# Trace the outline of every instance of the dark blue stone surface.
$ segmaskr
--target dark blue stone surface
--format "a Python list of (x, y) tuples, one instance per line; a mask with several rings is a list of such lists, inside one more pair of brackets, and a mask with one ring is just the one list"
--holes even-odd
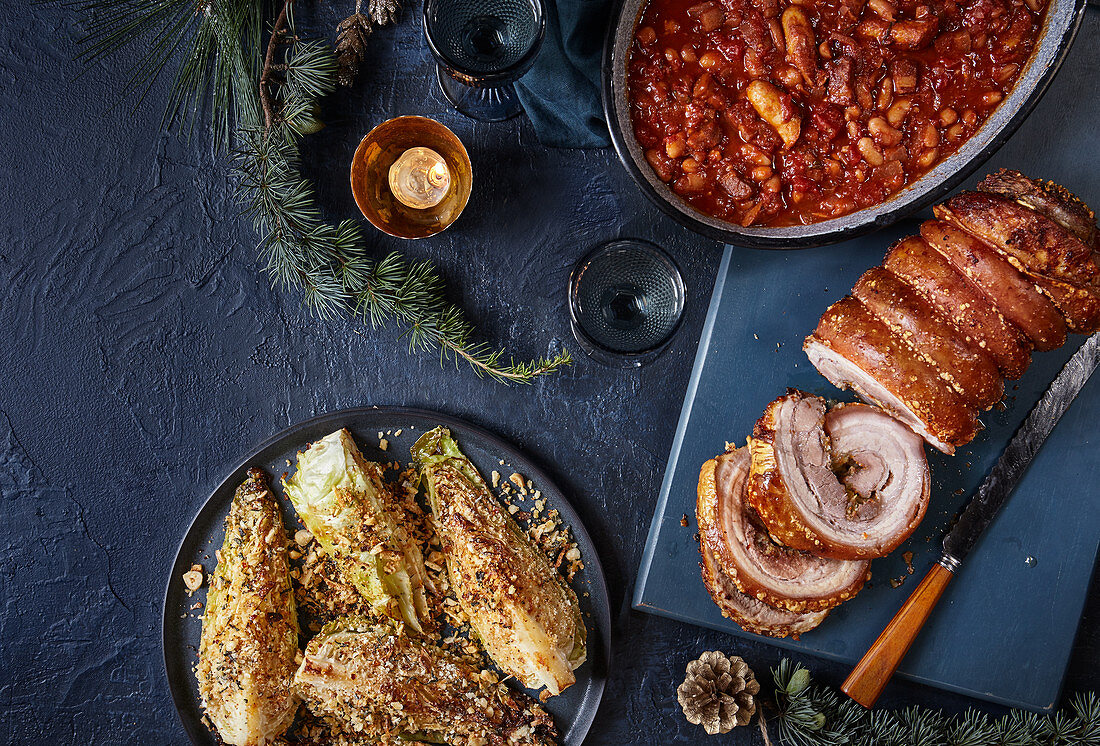
[[(242, 452), (289, 424), (334, 408), (394, 403), (436, 409), (476, 422), (511, 440), (541, 463), (571, 497), (601, 553), (616, 614), (612, 677), (590, 739), (591, 744), (700, 743), (702, 730), (685, 722), (674, 697), (685, 663), (707, 648), (742, 654), (761, 675), (782, 656), (776, 648), (630, 611), (630, 595), (721, 249), (680, 229), (643, 201), (609, 151), (558, 151), (540, 147), (525, 120), (484, 126), (453, 115), (438, 94), (414, 12), (371, 37), (365, 79), (348, 95), (328, 102), (324, 114), (331, 126), (307, 143), (307, 167), (332, 218), (358, 216), (347, 186), (347, 166), (359, 137), (390, 115), (413, 113), (440, 118), (465, 141), (473, 159), (478, 186), (463, 218), (447, 233), (411, 244), (373, 235), (378, 255), (394, 248), (435, 261), (450, 278), (454, 298), (478, 321), (482, 336), (527, 357), (570, 346), (564, 289), (571, 264), (597, 242), (623, 235), (643, 236), (664, 245), (679, 261), (690, 291), (684, 326), (662, 358), (638, 371), (609, 370), (582, 358), (570, 371), (527, 388), (507, 388), (405, 351), (397, 330), (313, 320), (293, 293), (273, 289), (259, 271), (253, 232), (237, 215), (228, 169), (201, 135), (188, 142), (157, 130), (167, 84), (157, 84), (142, 105), (120, 100), (133, 50), (86, 70), (73, 60), (80, 22), (65, 8), (31, 4), (7, 14), (0, 30), (0, 323), (6, 332), (0, 355), (0, 742), (56, 744), (185, 743), (164, 682), (159, 639), (160, 602), (171, 559), (191, 517)], [(1032, 118), (1018, 137), (1058, 158), (1087, 157), (1096, 149), (1095, 120), (1071, 125), (1074, 100), (1095, 91), (1100, 14), (1090, 12), (1067, 68), (1044, 103), (1046, 122)], [(1066, 692), (1097, 687), (1100, 604), (1094, 589), (1078, 636)], [(896, 684), (882, 704), (925, 703), (960, 711), (972, 702), (916, 685)], [(330, 31), (352, 2), (304, 7), (302, 26)], [(838, 684), (843, 668), (805, 657), (821, 680)], [(738, 731), (706, 743), (754, 743), (759, 734)], [(1048, 120), (1073, 141), (1045, 140)]]

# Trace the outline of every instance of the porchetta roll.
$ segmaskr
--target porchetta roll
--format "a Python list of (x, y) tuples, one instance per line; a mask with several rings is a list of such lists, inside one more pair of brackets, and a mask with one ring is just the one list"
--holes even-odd
[(827, 559), (780, 545), (773, 540), (745, 500), (745, 489), (749, 471), (749, 450), (743, 447), (725, 453), (705, 463), (701, 469), (698, 488), (697, 517), (701, 540), (713, 553), (721, 569), (742, 593), (772, 606), (795, 612), (818, 611), (827, 609), (855, 596), (869, 577), (869, 562)]
[(1088, 245), (1071, 231), (1029, 207), (996, 194), (981, 192), (964, 192), (933, 208), (936, 216), (986, 241), (1003, 253), (1019, 262), (1031, 274), (1094, 290), (1100, 289), (1100, 267), (1093, 258), (1094, 246)]
[[(1100, 247), (1094, 212), (1075, 195), (1053, 182), (1029, 179), (1017, 171), (1002, 169), (978, 183), (978, 190), (1006, 197), (1059, 225), (1095, 251)], [(1062, 313), (1070, 330), (1077, 333), (1090, 334), (1100, 329), (1100, 294), (1094, 289), (1074, 285), (1064, 281), (1033, 274), (1014, 256), (1008, 260), (1030, 277), (1041, 291), (1046, 294)]]
[(732, 620), (745, 630), (756, 634), (779, 638), (788, 637), (798, 639), (800, 635), (815, 628), (827, 617), (829, 610), (806, 612), (795, 612), (774, 607), (741, 592), (729, 576), (723, 572), (709, 547), (702, 540), (700, 546), (702, 560), (701, 565), (704, 584), (723, 616)]
[(835, 559), (870, 559), (887, 555), (911, 535), (924, 516), (930, 493), (930, 477), (922, 439), (906, 426), (878, 408), (863, 404), (841, 404), (827, 411), (824, 399), (793, 390), (771, 403), (757, 423), (750, 443), (751, 461), (747, 498), (775, 539), (785, 545)]
[(1053, 182), (1028, 178), (1018, 171), (1003, 168), (985, 177), (977, 186), (977, 190), (1003, 196), (1031, 209), (1057, 223), (1088, 245), (1098, 249), (1098, 234), (1094, 212), (1079, 198), (1063, 187)]
[(956, 446), (970, 442), (978, 431), (977, 414), (930, 365), (855, 298), (847, 296), (828, 308), (811, 336), (806, 339), (804, 349), (814, 367), (839, 388), (852, 390), (863, 399), (884, 409), (907, 425), (930, 444), (945, 453), (952, 454)]

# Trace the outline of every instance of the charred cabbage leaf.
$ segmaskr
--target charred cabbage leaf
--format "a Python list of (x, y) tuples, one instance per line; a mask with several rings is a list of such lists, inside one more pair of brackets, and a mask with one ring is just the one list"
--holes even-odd
[(410, 740), (446, 743), (455, 746), (551, 746), (557, 737), (551, 717), (529, 697), (500, 683), (496, 674), (419, 637), (399, 634), (391, 622), (346, 618), (328, 624), (310, 642), (294, 680), (308, 707), (316, 714), (336, 720), (346, 731), (363, 734), (384, 743), (406, 743)]
[(446, 428), (437, 428), (418, 439), (412, 451), (428, 493), (442, 543), (452, 587), (488, 654), (505, 673), (514, 676), (528, 688), (545, 688), (554, 696), (575, 682), (574, 670), (584, 662), (586, 634), (576, 594), (496, 499), (472, 463), (464, 456)]
[(339, 565), (342, 572), (370, 602), (375, 613), (403, 621), (419, 633), (431, 622), (425, 591), (428, 582), (421, 550), (402, 525), (409, 516), (382, 480), (381, 466), (362, 457), (348, 430), (342, 429), (323, 438), (298, 454), (297, 469), (293, 476), (283, 480), (284, 490), (305, 526), (316, 538), (323, 550)]
[(247, 480), (236, 490), (225, 526), (225, 538), (208, 592), (196, 671), (203, 708), (225, 743), (237, 746), (257, 746), (271, 743), (291, 725), (299, 702), (292, 685), (298, 651), (298, 625), (287, 556), (287, 540), (279, 510), (260, 470), (250, 469)]

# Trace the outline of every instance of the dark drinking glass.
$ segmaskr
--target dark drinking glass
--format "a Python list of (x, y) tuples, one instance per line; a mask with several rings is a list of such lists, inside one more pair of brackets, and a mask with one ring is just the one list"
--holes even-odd
[(541, 0), (425, 0), (423, 19), (426, 39), (437, 64), (437, 78), (444, 95), (463, 114), (481, 121), (503, 121), (519, 114), (522, 109), (512, 83), (530, 68), (540, 48), (544, 33), (545, 21)]
[(572, 330), (583, 350), (599, 362), (624, 367), (636, 367), (650, 361), (662, 351), (680, 324), (685, 296), (685, 287), (675, 263), (663, 250), (651, 243), (634, 239), (624, 239), (603, 244), (581, 260), (574, 269), (570, 282), (569, 297)]

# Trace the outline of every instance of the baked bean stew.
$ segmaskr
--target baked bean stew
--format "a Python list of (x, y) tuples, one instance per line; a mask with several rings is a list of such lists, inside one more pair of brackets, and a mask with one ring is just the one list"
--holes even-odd
[(628, 65), (628, 87), (634, 131), (655, 174), (698, 211), (744, 226), (787, 226), (820, 222), (880, 203), (958, 149), (978, 129), (1011, 88), (1032, 51), (1043, 22), (1044, 0), (650, 0), (639, 22)]

